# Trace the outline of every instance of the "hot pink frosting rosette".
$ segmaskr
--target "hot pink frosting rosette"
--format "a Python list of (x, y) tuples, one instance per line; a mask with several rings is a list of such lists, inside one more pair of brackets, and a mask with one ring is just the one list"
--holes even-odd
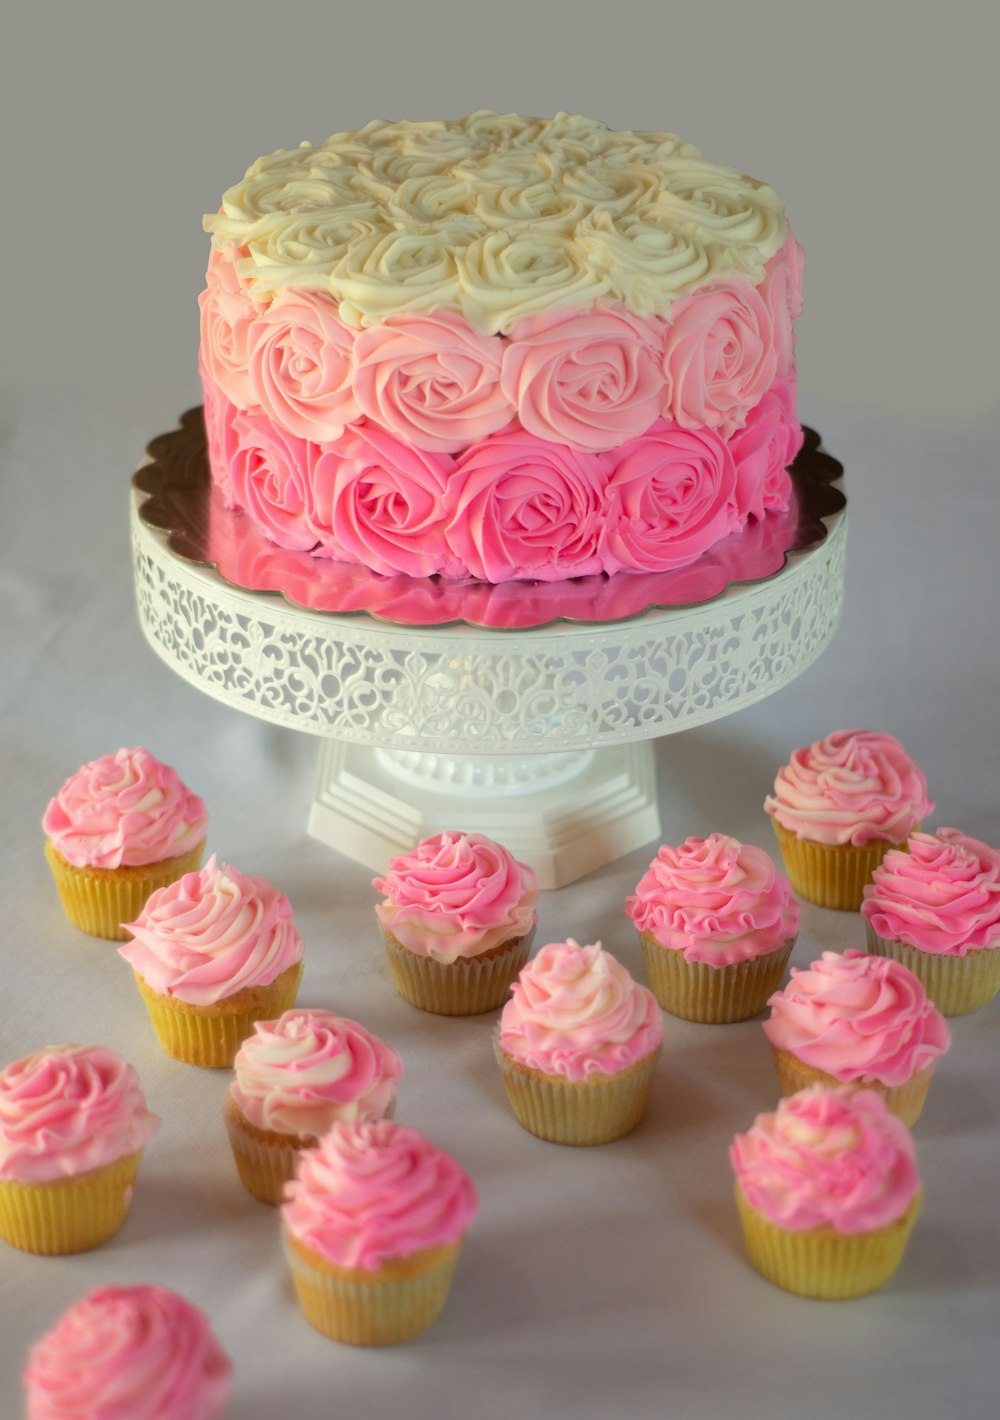
[(0, 1073), (0, 1179), (26, 1183), (45, 1182), (77, 1175), (112, 1163), (142, 1150), (159, 1129), (160, 1119), (148, 1110), (136, 1070), (115, 1051), (104, 1046), (51, 1046), (12, 1063)]
[(902, 1085), (948, 1050), (951, 1042), (950, 1029), (913, 974), (896, 961), (851, 949), (841, 953), (825, 951), (806, 969), (792, 968), (790, 982), (770, 998), (771, 1016), (762, 1026), (774, 1049), (788, 1051), (804, 1063), (844, 1083), (875, 1081), (887, 1086)]
[(320, 537), (312, 526), (314, 469), (320, 452), (319, 446), (285, 431), (261, 410), (236, 413), (232, 424), (236, 446), (229, 465), (229, 485), (233, 501), (261, 530), (270, 541), (280, 547), (303, 552), (315, 547)]
[(270, 306), (258, 314), (247, 332), (248, 372), (252, 402), (286, 433), (315, 442), (339, 439), (347, 425), (359, 419), (362, 413), (353, 386), (355, 332), (340, 320), (335, 302), (323, 293), (297, 289), (281, 290)]
[(52, 1329), (32, 1345), (24, 1375), (27, 1420), (217, 1420), (224, 1414), (232, 1389), (232, 1365), (202, 1312), (179, 1294), (158, 1285), (99, 1287), (70, 1307)]
[(250, 329), (261, 309), (244, 290), (239, 281), (236, 268), (238, 248), (220, 250), (213, 248), (209, 260), (205, 289), (199, 297), (201, 334), (200, 356), (209, 376), (229, 400), (240, 409), (249, 409), (255, 402), (248, 369)]
[(796, 383), (794, 366), (786, 377), (780, 376), (748, 415), (745, 426), (732, 437), (729, 446), (736, 470), (736, 504), (741, 523), (751, 516), (759, 520), (770, 510), (783, 510), (788, 507), (791, 495), (791, 479), (786, 471), (803, 445), (803, 433), (796, 416)]
[(207, 816), (203, 800), (189, 791), (171, 767), (160, 762), (145, 748), (123, 749), (86, 764), (68, 779), (48, 805), (41, 823), (44, 831), (63, 859), (77, 867), (116, 868), (148, 865), (183, 855), (195, 849), (204, 840)]
[(941, 956), (964, 957), (971, 951), (1000, 947), (1000, 851), (951, 828), (940, 828), (935, 834), (913, 833), (907, 843), (907, 851), (889, 851), (864, 892), (862, 912), (870, 928), (882, 939), (902, 942), (926, 952)]

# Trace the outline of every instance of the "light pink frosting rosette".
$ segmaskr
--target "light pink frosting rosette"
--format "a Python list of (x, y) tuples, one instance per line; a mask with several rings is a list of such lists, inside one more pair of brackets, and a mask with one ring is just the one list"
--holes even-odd
[(764, 807), (783, 827), (803, 838), (828, 845), (849, 844), (859, 847), (874, 840), (903, 843), (915, 825), (935, 808), (927, 796), (925, 778), (898, 740), (887, 734), (866, 730), (840, 730), (807, 747), (796, 749), (776, 776), (773, 795), (766, 798)]
[(528, 866), (515, 860), (507, 849), (482, 834), (447, 831), (422, 840), (413, 851), (394, 857), (385, 876), (373, 879), (373, 887), (386, 897), (375, 909), (380, 924), (410, 951), (446, 963), (482, 954), (506, 942), (526, 936), (534, 928), (539, 894), (536, 873)]
[(68, 1309), (53, 1328), (32, 1345), (24, 1375), (28, 1420), (219, 1420), (226, 1410), (232, 1387), (232, 1365), (202, 1312), (186, 1299), (161, 1285), (105, 1286), (92, 1291)]
[(912, 972), (894, 960), (851, 949), (841, 953), (826, 951), (806, 969), (792, 968), (790, 981), (769, 999), (770, 1015), (762, 1027), (773, 1048), (790, 1052), (800, 1061), (843, 1082), (876, 1081), (891, 1087), (903, 1084), (947, 1051), (952, 1040), (949, 1027)]
[(729, 1154), (740, 1187), (748, 1203), (776, 1225), (796, 1232), (827, 1225), (846, 1235), (872, 1231), (893, 1222), (904, 1214), (920, 1189), (912, 1138), (905, 1125), (888, 1112), (884, 1099), (877, 1091), (815, 1085), (779, 1101), (776, 1112), (759, 1114), (747, 1134), (736, 1134)]
[(521, 971), (501, 1016), (498, 1040), (500, 1049), (519, 1064), (576, 1082), (597, 1075), (615, 1075), (651, 1055), (661, 1046), (663, 1030), (660, 1011), (652, 992), (634, 980), (623, 965), (599, 944), (582, 946), (571, 940), (547, 944)]
[(84, 765), (66, 781), (49, 803), (42, 820), (42, 828), (60, 855), (76, 867), (116, 868), (148, 865), (183, 855), (197, 847), (205, 837), (207, 814), (202, 800), (188, 790), (174, 770), (156, 759), (148, 750), (138, 747), (120, 750)]
[(354, 388), (354, 331), (340, 320), (335, 302), (323, 293), (296, 289), (282, 290), (267, 309), (260, 312), (247, 331), (248, 371), (252, 403), (257, 406), (286, 433), (316, 442), (339, 439), (346, 426), (360, 418), (361, 411)]
[(663, 947), (681, 952), (686, 960), (721, 967), (767, 955), (784, 947), (797, 933), (801, 909), (786, 878), (777, 871), (769, 855), (761, 849), (717, 832), (704, 839), (690, 837), (679, 846), (663, 845), (624, 908), (640, 932), (650, 933)]
[(944, 956), (964, 956), (971, 950), (1000, 947), (1000, 851), (951, 828), (939, 828), (934, 835), (918, 832), (910, 835), (906, 851), (890, 851), (865, 888), (862, 913), (874, 932), (887, 941), (901, 941), (922, 951)]
[(26, 1183), (46, 1182), (88, 1172), (140, 1151), (159, 1129), (160, 1118), (148, 1110), (136, 1070), (116, 1052), (103, 1046), (51, 1046), (12, 1063), (0, 1073), (0, 1179)]
[(208, 375), (229, 400), (240, 409), (249, 409), (255, 402), (249, 374), (249, 339), (251, 327), (261, 310), (240, 284), (235, 265), (241, 253), (239, 248), (213, 249), (209, 261), (205, 289), (199, 296), (201, 337), (200, 356)]
[(351, 1123), (368, 1118), (381, 1118), (391, 1113), (404, 1066), (397, 1051), (354, 1021), (325, 1010), (292, 1009), (273, 1021), (256, 1022), (253, 1034), (244, 1040), (235, 1059), (231, 1096), (249, 1122), (259, 1129), (297, 1136), (319, 1136), (337, 1122)]
[(296, 1178), (286, 1186), (287, 1201), (281, 1208), (283, 1223), (293, 1237), (337, 1266), (376, 1270), (383, 1262), (460, 1240), (475, 1216), (478, 1204), (476, 1189), (463, 1167), (414, 1129), (384, 1119), (351, 1125), (335, 1124), (315, 1147), (302, 1153)]
[(303, 942), (292, 921), (293, 913), (288, 898), (264, 879), (243, 874), (232, 867), (218, 863), (214, 855), (200, 872), (187, 873), (174, 883), (153, 893), (136, 923), (124, 924), (134, 937), (118, 951), (154, 992), (197, 1005), (211, 1005), (247, 987), (267, 985), (303, 957)]

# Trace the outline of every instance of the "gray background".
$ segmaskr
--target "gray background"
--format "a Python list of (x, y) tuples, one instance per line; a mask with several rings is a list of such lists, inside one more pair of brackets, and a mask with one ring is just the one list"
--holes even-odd
[[(369, 875), (305, 837), (315, 743), (234, 714), (183, 685), (145, 647), (134, 618), (126, 529), (127, 480), (147, 440), (196, 399), (197, 296), (208, 250), (199, 219), (260, 152), (380, 117), (452, 115), (483, 105), (541, 112), (573, 107), (625, 126), (676, 128), (713, 158), (740, 165), (777, 186), (808, 255), (799, 347), (801, 412), (847, 465), (852, 524), (846, 616), (830, 651), (790, 689), (736, 718), (659, 743), (665, 840), (720, 830), (771, 847), (761, 800), (787, 751), (835, 727), (863, 724), (897, 733), (926, 771), (942, 823), (1000, 843), (996, 717), (1000, 683), (995, 554), (1000, 526), (993, 419), (997, 391), (994, 40), (980, 5), (718, 5), (674, 13), (662, 4), (412, 4), (398, 7), (31, 5), (8, 17), (0, 100), (4, 107), (2, 514), (0, 894), (5, 916), (0, 1058), (81, 1036), (115, 1045), (136, 1064), (164, 1130), (149, 1150), (128, 1227), (108, 1246), (79, 1258), (44, 1260), (2, 1250), (0, 1416), (20, 1413), (18, 1376), (28, 1344), (73, 1300), (98, 1282), (162, 1280), (206, 1307), (238, 1366), (234, 1417), (270, 1420), (286, 1406), (307, 1420), (331, 1415), (713, 1419), (731, 1412), (777, 1420), (995, 1415), (1000, 1288), (996, 1034), (1000, 1003), (959, 1022), (916, 1136), (928, 1203), (900, 1274), (876, 1297), (836, 1306), (798, 1301), (767, 1286), (742, 1261), (725, 1146), (776, 1093), (759, 1023), (712, 1029), (666, 1020), (666, 1046), (648, 1119), (632, 1138), (599, 1150), (567, 1151), (532, 1140), (512, 1122), (489, 1054), (489, 1021), (440, 1021), (407, 1008), (391, 991), (373, 932)], [(212, 848), (288, 891), (308, 945), (303, 1001), (352, 1014), (401, 1048), (408, 1070), (399, 1113), (463, 1159), (483, 1199), (444, 1319), (422, 1342), (386, 1353), (352, 1352), (312, 1334), (289, 1296), (271, 1215), (237, 1184), (219, 1120), (225, 1077), (180, 1067), (161, 1055), (114, 948), (79, 936), (62, 918), (43, 862), (37, 822), (47, 798), (82, 761), (135, 742), (175, 764), (210, 805)], [(619, 908), (653, 854), (653, 845), (544, 900), (539, 940), (601, 937), (638, 975), (641, 961)], [(807, 907), (794, 961), (862, 941), (858, 919)]]

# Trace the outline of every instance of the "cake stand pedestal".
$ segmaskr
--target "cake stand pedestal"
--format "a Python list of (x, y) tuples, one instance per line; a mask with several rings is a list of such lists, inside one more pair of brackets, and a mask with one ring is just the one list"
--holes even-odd
[(453, 625), (418, 627), (392, 624), (368, 615), (306, 611), (274, 593), (242, 590), (173, 551), (165, 534), (147, 525), (138, 513), (145, 495), (133, 491), (131, 523), (139, 621), (152, 648), (190, 684), (237, 710), (323, 738), (309, 831), (351, 858), (381, 872), (392, 856), (442, 828), (482, 831), (534, 866), (544, 887), (562, 886), (659, 836), (653, 740), (733, 713), (780, 690), (817, 658), (834, 633), (842, 604), (846, 542), (846, 514), (829, 517), (825, 539), (804, 552), (791, 552), (783, 569), (762, 583), (734, 585), (705, 605), (654, 611), (617, 623), (551, 625), (508, 631)]

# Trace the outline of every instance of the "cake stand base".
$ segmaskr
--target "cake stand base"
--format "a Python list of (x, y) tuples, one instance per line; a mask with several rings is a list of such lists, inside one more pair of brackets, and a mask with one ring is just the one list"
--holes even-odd
[(542, 889), (561, 887), (660, 836), (653, 745), (648, 742), (552, 754), (468, 756), (373, 748), (328, 740), (321, 746), (315, 794), (309, 820), (310, 834), (354, 860), (383, 873), (391, 857), (412, 848), (419, 839), (447, 829), (481, 832), (505, 845), (519, 859), (534, 866)]

